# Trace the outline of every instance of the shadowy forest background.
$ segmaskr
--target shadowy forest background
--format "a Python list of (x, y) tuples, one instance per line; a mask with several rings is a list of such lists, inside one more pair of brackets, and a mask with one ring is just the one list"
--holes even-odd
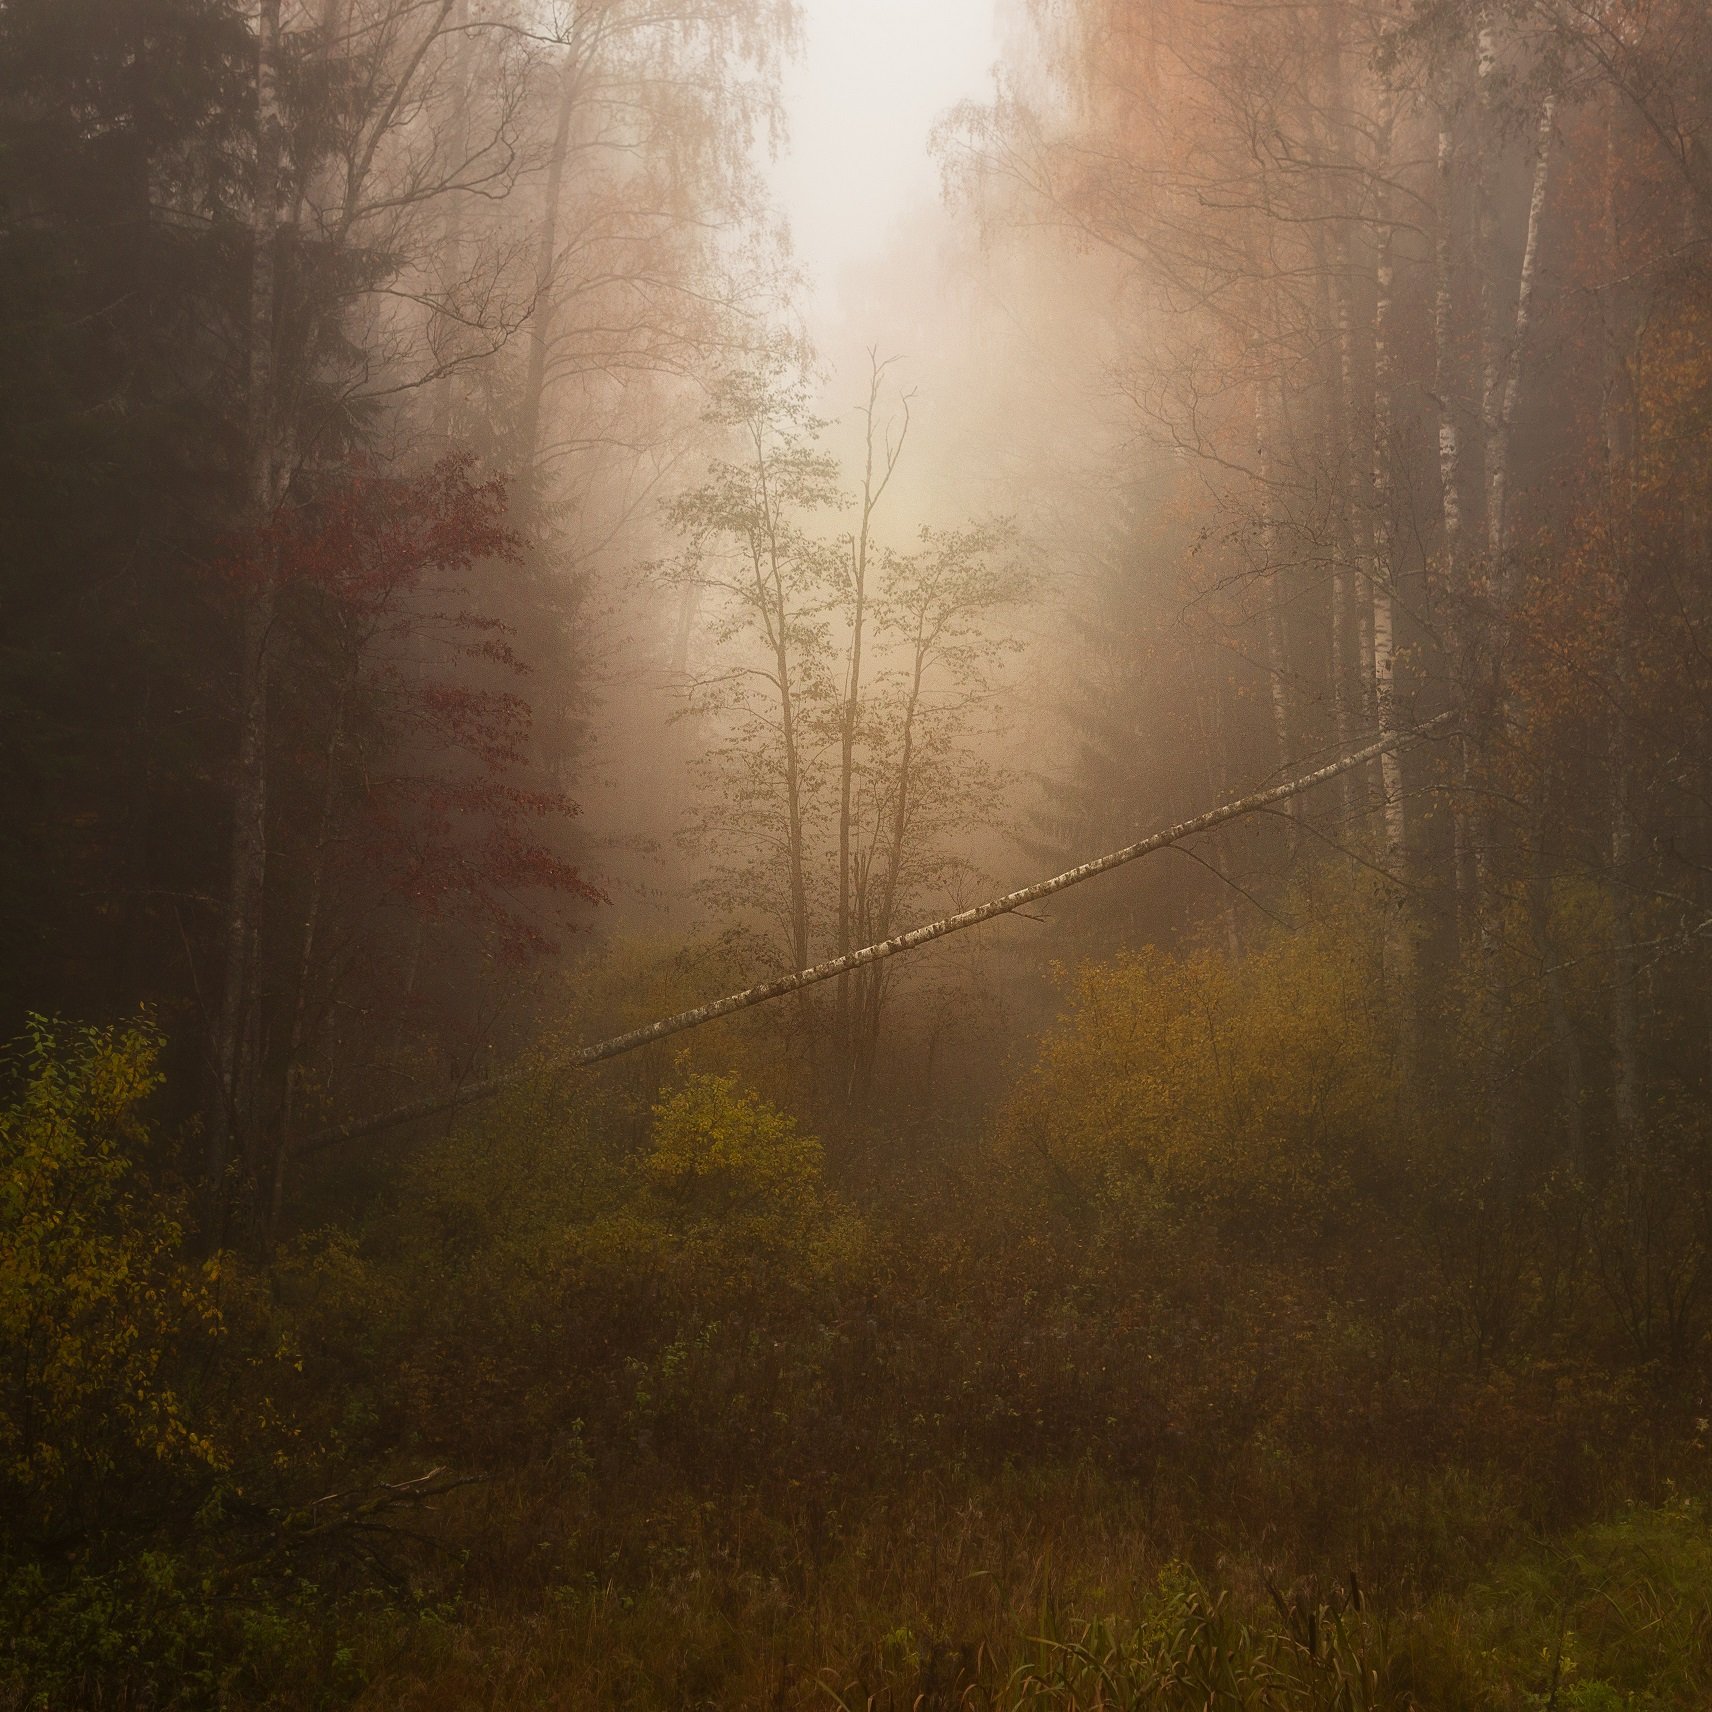
[[(835, 326), (819, 323), (766, 185), (800, 20), (789, 0), (0, 0), (0, 1128), (0, 1707), (796, 1707), (1691, 1708), (1712, 1698), (1712, 18), (1700, 0), (1009, 1), (991, 91), (935, 128), (945, 198), (879, 234)], [(581, 1072), (569, 1049), (899, 932), (1444, 715), (1425, 740), (994, 926)]]

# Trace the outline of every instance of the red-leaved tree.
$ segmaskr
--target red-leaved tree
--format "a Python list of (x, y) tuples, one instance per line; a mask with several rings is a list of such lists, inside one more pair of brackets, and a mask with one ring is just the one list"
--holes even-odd
[[(505, 483), (475, 477), (469, 457), (451, 454), (427, 468), (406, 472), (360, 459), (326, 474), (232, 558), (237, 576), (271, 574), (279, 591), (279, 712), (268, 762), (268, 878), (251, 945), (241, 1074), (230, 1094), (240, 1194), (278, 1219), (293, 1139), (310, 1105), (324, 1111), (368, 1098), (375, 1080), (423, 1070), (425, 1058), (465, 1069), (472, 1036), (491, 1032), (493, 1002), (520, 964), (554, 948), (577, 907), (601, 901), (569, 848), (575, 802), (545, 778), (533, 752), (531, 691), (540, 664), (521, 657), (511, 621), (529, 573), (523, 540), (509, 525)], [(426, 991), (429, 968), (445, 969), (439, 998)]]

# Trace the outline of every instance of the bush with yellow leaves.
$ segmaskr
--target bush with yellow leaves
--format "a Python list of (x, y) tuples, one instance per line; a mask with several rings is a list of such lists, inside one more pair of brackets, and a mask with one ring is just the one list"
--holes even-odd
[(1211, 951), (1179, 957), (1150, 949), (1082, 969), (1074, 978), (1069, 1007), (1005, 1115), (1002, 1145), (1039, 1197), (1053, 1200), (1081, 1221), (1193, 1225), (1265, 1246), (1281, 1237), (1313, 1239), (1338, 1219), (1353, 1199), (1379, 1188), (1396, 1168), (1397, 1078), (1390, 1020), (1372, 932), (1355, 911), (1328, 911), (1258, 947), (1240, 964)]
[(36, 1018), (10, 1056), (11, 1089), (0, 1111), (0, 1378), (0, 1509), (39, 1537), (78, 1529), (96, 1515), (113, 1483), (152, 1470), (219, 1466), (223, 1453), (197, 1420), (182, 1383), (189, 1357), (221, 1334), (216, 1262), (196, 1263), (184, 1258), (183, 1229), (174, 1207), (140, 1180), (137, 1162), (149, 1143), (142, 1107), (157, 1084), (158, 1039), (149, 1026), (73, 1028)]
[(800, 1133), (796, 1119), (740, 1085), (735, 1075), (694, 1074), (654, 1106), (650, 1144), (638, 1167), (649, 1217), (673, 1230), (684, 1244), (768, 1269), (782, 1261), (811, 1261), (837, 1223), (822, 1181), (823, 1156), (819, 1141)]
[[(681, 1059), (669, 1083), (653, 1088), (646, 1131), (630, 1141), (634, 1089), (625, 1079), (542, 1080), (469, 1120), (408, 1167), (396, 1211), (368, 1245), (363, 1301), (393, 1304), (378, 1341), (405, 1352), (399, 1386), (414, 1432), (440, 1454), (491, 1459), (563, 1438), (599, 1444), (645, 1432), (660, 1443), (668, 1425), (701, 1435), (721, 1424), (708, 1398), (727, 1397), (731, 1418), (785, 1384), (795, 1338), (806, 1328), (818, 1339), (839, 1286), (863, 1253), (863, 1225), (824, 1182), (821, 1144), (736, 1073), (710, 1074)], [(372, 1365), (353, 1354), (350, 1371)]]

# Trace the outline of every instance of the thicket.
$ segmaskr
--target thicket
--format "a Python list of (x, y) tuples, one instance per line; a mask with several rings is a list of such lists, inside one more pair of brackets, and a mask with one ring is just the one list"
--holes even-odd
[[(10, 1057), (1, 1181), (0, 1310), (5, 1316), (5, 1691), (16, 1705), (812, 1705), (1147, 1706), (1694, 1706), (1712, 1686), (1712, 1539), (1701, 1504), (1707, 1470), (1704, 1138), (1679, 1111), (1660, 1120), (1655, 1183), (1482, 1157), (1477, 1076), (1407, 1085), (1374, 980), (1384, 913), (1358, 882), (1330, 879), (1236, 968), (1215, 952), (1131, 954), (1060, 975), (1061, 1014), (986, 1116), (893, 1126), (884, 1148), (809, 1098), (763, 1027), (738, 1027), (570, 1080), (543, 1072), (483, 1112), (322, 1168), (311, 1218), (264, 1257), (196, 1254), (158, 1124), (153, 1033), (38, 1024)], [(638, 947), (608, 971), (645, 1004), (683, 978)]]

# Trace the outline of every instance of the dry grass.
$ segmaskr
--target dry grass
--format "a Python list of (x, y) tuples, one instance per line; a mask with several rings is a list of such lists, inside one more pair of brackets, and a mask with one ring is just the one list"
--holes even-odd
[[(629, 1709), (925, 1709), (1152, 1705), (1135, 1685), (1163, 1679), (1181, 1654), (1188, 1683), (1209, 1649), (1225, 1652), (1234, 1680), (1271, 1684), (1269, 1697), (1212, 1702), (1279, 1709), (1389, 1705), (1389, 1701), (1313, 1697), (1330, 1682), (1362, 1680), (1368, 1654), (1330, 1645), (1339, 1633), (1372, 1641), (1365, 1613), (1345, 1611), (1341, 1592), (1322, 1597), (1294, 1578), (1278, 1596), (1258, 1559), (1213, 1556), (1200, 1565), (1217, 1594), (1181, 1562), (1191, 1522), (1166, 1499), (1080, 1471), (1049, 1477), (1005, 1477), (976, 1488), (924, 1478), (906, 1493), (872, 1500), (854, 1517), (824, 1512), (808, 1492), (787, 1493), (777, 1504), (693, 1502), (667, 1491), (638, 1506), (586, 1488), (547, 1499), (519, 1487), (470, 1497), (458, 1519), (475, 1588), (456, 1618), (376, 1631), (362, 1666), (370, 1684), (356, 1703), (372, 1712), (439, 1712), (440, 1708)], [(1294, 1670), (1307, 1684), (1296, 1698), (1278, 1698)], [(1110, 1684), (1123, 1681), (1132, 1698), (1110, 1698)], [(525, 1586), (516, 1566), (534, 1563)]]
[(668, 1494), (627, 1514), (608, 1494), (489, 1492), (456, 1519), (477, 1554), (527, 1552), (538, 1566), (528, 1589), (512, 1575), (451, 1613), (377, 1625), (355, 1642), (367, 1686), (353, 1703), (369, 1712), (798, 1712), (1133, 1712), (1448, 1712), (1477, 1707), (1502, 1712), (1689, 1712), (1712, 1702), (1712, 1531), (1693, 1504), (1640, 1512), (1511, 1557), (1478, 1583), (1390, 1603), (1341, 1574), (1324, 1582), (1270, 1573), (1257, 1556), (1226, 1556), (1192, 1569), (1181, 1560), (1182, 1518), (1132, 1491), (1079, 1472), (1047, 1479), (1010, 1477), (970, 1491), (929, 1480), (852, 1518), (821, 1515), (802, 1493), (769, 1511), (743, 1503), (700, 1504)]

